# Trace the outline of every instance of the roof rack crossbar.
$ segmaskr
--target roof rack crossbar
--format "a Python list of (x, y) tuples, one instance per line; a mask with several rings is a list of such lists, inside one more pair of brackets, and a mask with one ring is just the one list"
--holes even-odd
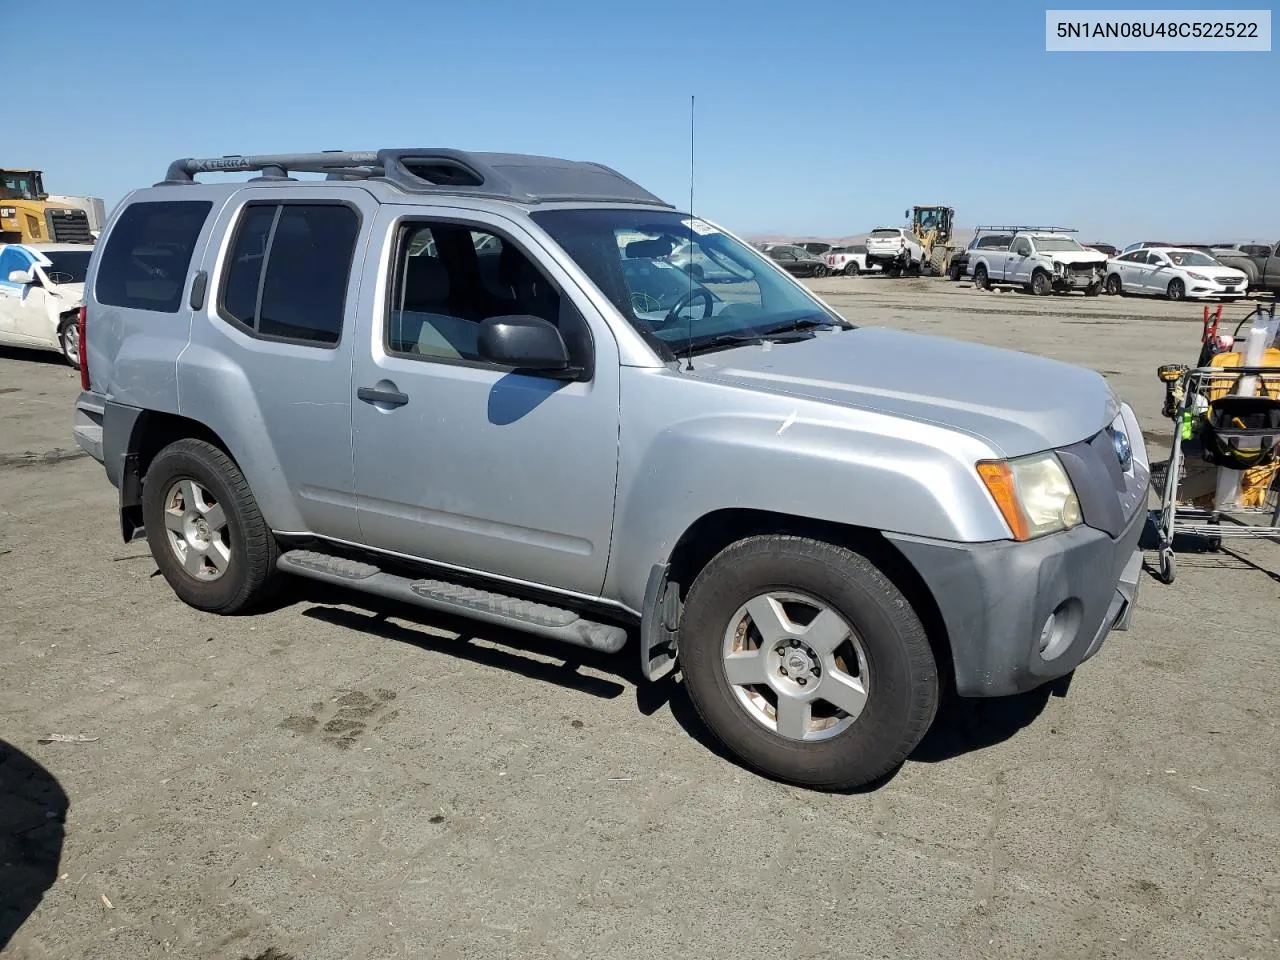
[(340, 171), (348, 175), (380, 175), (380, 170), (375, 174), (370, 171), (379, 167), (377, 152), (332, 151), (328, 152), (269, 155), (232, 155), (214, 158), (185, 158), (173, 161), (168, 168), (164, 183), (192, 183), (198, 173), (267, 172), (274, 178), (294, 172), (329, 173)]

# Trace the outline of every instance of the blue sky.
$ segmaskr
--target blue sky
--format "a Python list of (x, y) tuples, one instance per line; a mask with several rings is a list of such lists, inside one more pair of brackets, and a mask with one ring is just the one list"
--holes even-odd
[[(38, 21), (58, 26), (50, 41), (13, 43), (5, 72), (29, 77), (40, 98), (21, 111), (29, 136), (5, 138), (4, 163), (41, 167), (51, 192), (102, 196), (110, 207), (132, 187), (154, 183), (174, 157), (390, 146), (442, 146), (545, 154), (606, 162), (682, 207), (689, 197), (689, 96), (697, 96), (696, 211), (740, 232), (842, 235), (899, 222), (912, 203), (948, 203), (961, 223), (1050, 223), (1079, 227), (1083, 239), (1216, 241), (1280, 235), (1280, 53), (1046, 53), (1044, 4), (1021, 2), (830, 3), (507, 0), (437, 3), (426, 0), (164, 3), (129, 0), (42, 3)], [(1165, 2), (1161, 9), (1247, 6)], [(1131, 5), (1080, 2), (1093, 10)]]

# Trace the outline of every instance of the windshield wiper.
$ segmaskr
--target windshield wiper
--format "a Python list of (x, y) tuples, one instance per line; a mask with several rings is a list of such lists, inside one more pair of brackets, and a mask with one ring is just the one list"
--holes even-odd
[(721, 334), (695, 343), (691, 351), (695, 354), (717, 349), (749, 345), (759, 345), (766, 342), (775, 343), (789, 343), (812, 339), (815, 335), (806, 329), (799, 329), (791, 331), (786, 328), (761, 334), (752, 335), (742, 334)]
[(834, 321), (827, 319), (802, 318), (797, 320), (789, 321), (772, 328), (761, 331), (760, 336), (771, 338), (776, 334), (785, 333), (795, 331), (806, 331), (821, 328), (831, 328), (835, 327), (844, 328)]

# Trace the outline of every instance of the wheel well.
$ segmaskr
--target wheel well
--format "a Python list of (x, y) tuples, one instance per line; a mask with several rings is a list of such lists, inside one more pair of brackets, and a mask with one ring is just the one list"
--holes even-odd
[(951, 681), (954, 677), (949, 637), (935, 598), (923, 579), (903, 554), (876, 529), (751, 509), (730, 508), (711, 513), (699, 519), (680, 538), (670, 556), (669, 581), (676, 585), (683, 600), (696, 576), (722, 550), (734, 543), (752, 536), (771, 535), (799, 536), (844, 547), (864, 556), (886, 575), (903, 594), (921, 619), (937, 662), (940, 675)]

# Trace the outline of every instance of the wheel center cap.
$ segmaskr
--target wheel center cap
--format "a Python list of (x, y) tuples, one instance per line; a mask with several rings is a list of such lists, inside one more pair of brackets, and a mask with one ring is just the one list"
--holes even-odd
[(783, 663), (792, 676), (808, 674), (813, 668), (813, 661), (806, 651), (791, 648), (783, 657)]

